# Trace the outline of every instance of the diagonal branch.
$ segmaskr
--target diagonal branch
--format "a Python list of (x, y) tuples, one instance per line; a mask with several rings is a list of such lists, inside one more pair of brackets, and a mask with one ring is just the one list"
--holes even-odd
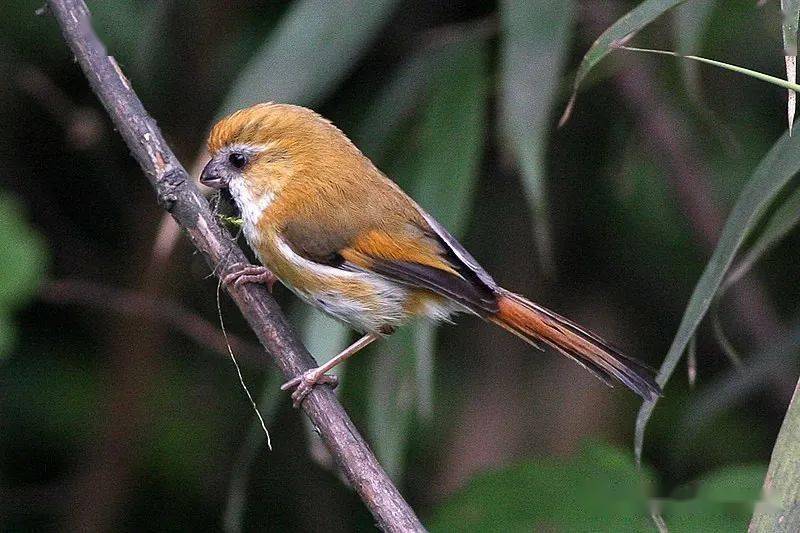
[[(147, 113), (114, 59), (110, 57), (90, 25), (90, 14), (83, 0), (48, 0), (47, 4), (60, 26), (65, 40), (75, 56), (90, 84), (137, 161), (156, 191), (158, 202), (169, 212), (212, 266), (217, 275), (228, 273), (236, 263), (247, 263), (245, 256), (228, 233), (218, 225), (206, 201), (166, 143), (154, 121)], [(425, 531), (420, 522), (381, 467), (329, 387), (318, 387), (303, 401), (303, 408), (346, 476), (372, 513), (379, 527), (386, 531)], [(228, 292), (264, 346), (287, 378), (292, 378), (315, 366), (315, 362), (293, 333), (275, 301), (263, 286), (249, 284), (240, 288), (230, 287)]]

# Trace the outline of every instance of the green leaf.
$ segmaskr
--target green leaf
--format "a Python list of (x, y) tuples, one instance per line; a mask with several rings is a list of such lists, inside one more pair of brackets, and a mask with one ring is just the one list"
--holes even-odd
[[(443, 59), (450, 68), (439, 70), (433, 82), (429, 96), (421, 111), (418, 123), (412, 128), (396, 164), (390, 165), (389, 172), (419, 204), (456, 235), (463, 233), (469, 214), (482, 155), (489, 76), (488, 46), (484, 40), (474, 39), (451, 45)], [(377, 354), (372, 357), (378, 370), (372, 371), (375, 381), (370, 389), (369, 416), (375, 452), (395, 479), (401, 472), (415, 406), (423, 412), (430, 407), (433, 375), (432, 363), (435, 334), (432, 325), (416, 324), (403, 328), (376, 347)]]
[[(105, 0), (101, 2), (95, 2), (91, 5), (93, 25), (101, 36), (105, 45), (125, 69), (127, 75), (140, 77), (147, 73), (148, 62), (146, 58), (163, 38), (163, 33), (167, 28), (160, 27), (165, 9), (164, 2), (132, 2), (128, 0)], [(135, 25), (130, 21), (136, 21)]]
[(761, 486), (766, 470), (765, 465), (747, 465), (726, 468), (705, 476), (701, 482), (697, 492), (697, 498), (722, 503), (731, 503), (738, 502), (751, 504), (759, 499)]
[(25, 424), (25, 434), (42, 435), (41, 442), (78, 443), (85, 445), (102, 428), (102, 417), (97, 416), (97, 406), (103, 401), (102, 390), (95, 369), (83, 359), (85, 347), (81, 346), (75, 352), (69, 342), (62, 345), (43, 345), (34, 362), (24, 357), (12, 357), (6, 362), (3, 384), (3, 408), (5, 413), (14, 413), (4, 418), (4, 431), (8, 431), (11, 424)]
[(339, 321), (317, 309), (299, 301), (293, 312), (292, 321), (298, 324), (298, 332), (303, 343), (308, 350), (314, 357), (317, 362), (321, 365), (327, 362), (348, 346), (351, 336), (351, 329)]
[(3, 249), (0, 255), (0, 308), (12, 310), (28, 302), (36, 292), (46, 266), (46, 251), (44, 243), (39, 235), (28, 224), (19, 205), (12, 198), (5, 194), (0, 194), (0, 242), (4, 243)]
[(232, 226), (238, 230), (243, 227), (243, 219), (238, 217), (224, 215), (219, 213), (217, 216), (221, 222), (228, 224)]
[(426, 98), (436, 72), (446, 67), (452, 56), (452, 44), (441, 47), (422, 46), (396, 68), (377, 95), (368, 106), (365, 116), (355, 127), (351, 137), (355, 144), (376, 163), (380, 163), (385, 156), (390, 143), (395, 137), (396, 132), (402, 128), (404, 122), (413, 116), (421, 101)]
[(794, 364), (800, 349), (800, 326), (796, 326), (788, 332), (786, 339), (767, 349), (756, 352), (739, 368), (729, 369), (709, 383), (693, 397), (691, 404), (685, 415), (685, 426), (692, 432), (709, 427), (709, 420), (725, 417), (737, 411), (731, 408), (742, 403), (745, 399), (775, 379), (776, 374), (785, 373), (788, 364)]
[(415, 372), (415, 360), (418, 354), (414, 353), (414, 326), (405, 326), (380, 343), (370, 355), (372, 364), (367, 416), (369, 432), (374, 451), (384, 469), (396, 483), (400, 482), (404, 471), (406, 451), (411, 425), (414, 419), (418, 381)]
[(547, 206), (545, 163), (551, 115), (568, 52), (575, 10), (573, 1), (525, 0), (503, 0), (500, 4), (502, 46), (501, 51), (502, 72), (501, 115), (501, 127), (522, 172), (523, 182), (533, 216), (535, 235), (543, 267), (552, 273), (553, 265), (551, 235)]
[(484, 39), (464, 42), (450, 50), (449, 69), (441, 71), (434, 81), (429, 98), (422, 110), (420, 122), (414, 131), (411, 145), (404, 155), (401, 168), (390, 174), (407, 185), (405, 190), (427, 211), (456, 236), (464, 232), (467, 223), (483, 151), (489, 81), (488, 47)]
[(618, 450), (602, 444), (585, 445), (578, 455), (565, 462), (544, 458), (476, 476), (469, 484), (436, 511), (430, 527), (432, 532), (479, 531), (483, 532), (542, 531), (592, 532), (597, 531), (652, 531), (648, 512), (647, 481), (636, 469), (632, 461)]
[[(727, 220), (716, 248), (690, 298), (675, 337), (656, 378), (663, 388), (674, 371), (690, 339), (708, 310), (739, 248), (780, 191), (800, 169), (800, 142), (797, 138), (784, 135), (763, 159), (740, 194)], [(641, 460), (645, 428), (656, 405), (655, 401), (643, 403), (636, 421), (635, 450), (637, 461)]]
[(0, 194), (0, 242), (4, 243), (0, 258), (0, 332), (0, 357), (12, 346), (14, 337), (13, 314), (16, 310), (30, 301), (34, 296), (45, 271), (47, 260), (46, 248), (42, 239), (28, 224), (19, 205), (12, 198), (5, 194)]
[[(696, 486), (694, 498), (686, 500), (673, 499), (662, 502), (663, 516), (670, 532), (727, 531), (744, 531), (755, 502), (759, 497), (761, 483), (765, 470), (764, 465), (746, 465), (729, 467), (715, 472), (692, 484)], [(678, 492), (684, 492), (692, 487), (681, 488)]]
[(6, 311), (0, 311), (0, 358), (6, 354), (9, 349), (13, 346), (15, 338), (15, 329), (12, 316)]
[(755, 533), (768, 532), (795, 532), (800, 530), (800, 381), (798, 383), (778, 436), (764, 483), (764, 502), (757, 507), (749, 530)]
[(643, 28), (670, 9), (684, 2), (686, 0), (645, 0), (617, 21), (602, 34), (593, 44), (583, 58), (577, 72), (573, 87), (573, 93), (561, 118), (559, 124), (563, 125), (569, 118), (576, 99), (578, 90), (588, 74), (595, 66), (621, 43)]
[[(297, 301), (293, 309), (292, 320), (297, 326), (300, 339), (319, 365), (325, 364), (348, 346), (353, 335), (353, 331), (349, 326), (313, 307), (308, 305), (303, 302)], [(322, 467), (330, 467), (331, 458), (328, 452), (322, 446), (315, 428), (309, 419), (304, 418), (303, 423), (307, 438), (311, 458), (318, 462)], [(332, 372), (339, 378), (339, 387), (344, 387), (344, 380), (347, 361), (337, 366)], [(285, 394), (276, 386), (272, 392), (277, 396)]]
[[(795, 82), (796, 78), (798, 42), (798, 20), (800, 17), (800, 0), (781, 0), (781, 8), (783, 15), (782, 30), (787, 78), (788, 82)], [(789, 91), (788, 95), (787, 106), (788, 122), (790, 135), (792, 130), (795, 112), (796, 102), (796, 95), (793, 91)]]
[[(682, 55), (695, 54), (700, 50), (710, 16), (716, 6), (716, 0), (694, 0), (678, 7), (675, 11), (675, 29), (676, 51)], [(688, 62), (681, 62), (681, 71), (683, 78), (692, 99), (697, 102), (701, 102), (700, 71), (696, 63)]]
[[(695, 0), (678, 6), (675, 10), (674, 36), (676, 44), (676, 51), (682, 55), (698, 54), (702, 47), (703, 41), (706, 36), (710, 19), (718, 4), (717, 0)], [(706, 129), (713, 135), (718, 138), (724, 148), (731, 154), (736, 153), (739, 148), (736, 136), (717, 114), (704, 102), (701, 84), (701, 74), (700, 67), (696, 62), (684, 61), (680, 62), (681, 74), (691, 103)]]
[(734, 283), (743, 277), (765, 253), (771, 249), (792, 231), (800, 222), (800, 185), (780, 205), (771, 216), (756, 240), (737, 263), (725, 280), (719, 293), (724, 292)]
[(399, 0), (379, 0), (355, 3), (349, 0), (300, 0), (294, 3), (263, 46), (246, 65), (226, 97), (219, 111), (220, 116), (262, 101), (271, 101), (311, 105), (326, 97), (346, 75), (355, 63), (368, 49), (368, 45), (388, 19)]

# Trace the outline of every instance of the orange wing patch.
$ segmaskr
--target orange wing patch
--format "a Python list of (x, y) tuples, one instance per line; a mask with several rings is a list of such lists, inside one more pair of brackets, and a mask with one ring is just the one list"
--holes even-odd
[(459, 273), (442, 257), (442, 248), (433, 240), (419, 236), (391, 235), (382, 230), (374, 229), (362, 234), (347, 248), (340, 251), (340, 255), (347, 261), (367, 269), (371, 268), (373, 258), (388, 261), (415, 263), (438, 269), (460, 277)]

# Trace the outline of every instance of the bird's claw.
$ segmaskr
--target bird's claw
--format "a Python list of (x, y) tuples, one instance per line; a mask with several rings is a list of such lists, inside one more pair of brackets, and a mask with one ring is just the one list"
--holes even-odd
[(320, 372), (320, 368), (313, 368), (294, 378), (288, 381), (281, 386), (281, 390), (295, 389), (291, 396), (294, 408), (298, 408), (307, 395), (310, 393), (317, 384), (327, 384), (334, 388), (338, 385), (338, 379), (335, 375), (331, 375)]
[(231, 272), (224, 276), (223, 281), (226, 285), (234, 285), (235, 288), (240, 289), (244, 283), (256, 283), (265, 284), (270, 292), (272, 292), (273, 286), (278, 279), (267, 267), (247, 264), (237, 263)]

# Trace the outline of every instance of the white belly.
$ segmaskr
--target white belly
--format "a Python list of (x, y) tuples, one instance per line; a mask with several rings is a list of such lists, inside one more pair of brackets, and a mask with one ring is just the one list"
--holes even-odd
[[(398, 326), (410, 318), (406, 310), (406, 305), (409, 295), (409, 289), (400, 284), (372, 273), (348, 271), (311, 261), (295, 253), (288, 244), (278, 239), (278, 251), (283, 259), (288, 260), (297, 269), (314, 278), (313, 290), (294, 286), (289, 280), (281, 279), (284, 284), (304, 301), (349, 324), (355, 329), (362, 332), (379, 332), (387, 326)], [(342, 291), (341, 288), (351, 284), (359, 287), (368, 286), (371, 298), (354, 298), (348, 295), (352, 291)]]

